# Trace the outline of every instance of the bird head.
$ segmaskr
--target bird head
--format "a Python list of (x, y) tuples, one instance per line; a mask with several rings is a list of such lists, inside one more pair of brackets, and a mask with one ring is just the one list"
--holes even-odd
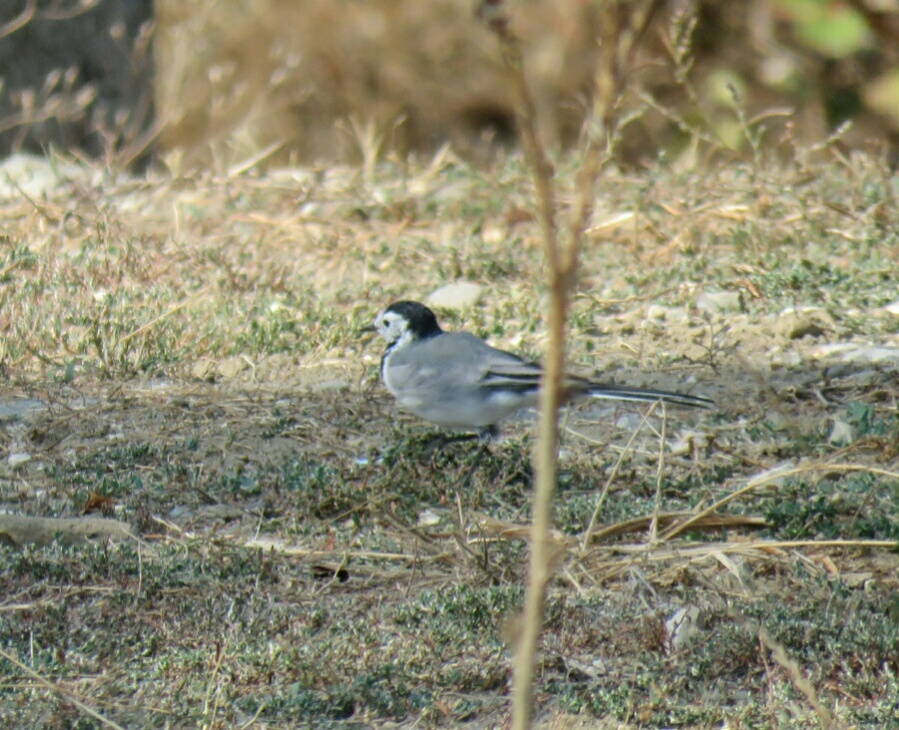
[(389, 344), (393, 345), (401, 341), (409, 341), (423, 339), (436, 335), (442, 331), (433, 312), (428, 307), (418, 302), (405, 300), (393, 303), (379, 313), (372, 324), (362, 330), (364, 332), (375, 332)]

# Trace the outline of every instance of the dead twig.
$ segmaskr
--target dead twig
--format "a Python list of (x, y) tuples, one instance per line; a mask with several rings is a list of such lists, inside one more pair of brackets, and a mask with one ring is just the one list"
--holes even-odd
[(477, 13), (497, 38), (514, 90), (519, 131), (524, 153), (535, 184), (537, 208), (550, 293), (547, 317), (547, 341), (540, 395), (540, 418), (534, 455), (535, 483), (529, 574), (522, 624), (514, 661), (513, 708), (512, 727), (522, 730), (529, 727), (533, 708), (533, 674), (544, 608), (546, 586), (552, 574), (552, 565), (558, 554), (551, 541), (559, 436), (558, 412), (564, 400), (565, 334), (572, 290), (576, 282), (580, 249), (594, 205), (596, 180), (612, 152), (617, 132), (617, 115), (633, 53), (660, 4), (657, 0), (641, 3), (610, 2), (603, 5), (602, 36), (590, 111), (584, 125), (583, 143), (573, 197), (565, 228), (559, 233), (557, 197), (554, 186), (554, 170), (538, 134), (534, 102), (524, 73), (521, 43), (511, 29), (511, 18), (503, 0), (481, 0)]
[(696, 512), (694, 516), (684, 522), (674, 526), (660, 536), (660, 541), (667, 541), (688, 529), (696, 522), (715, 512), (722, 507), (759, 487), (771, 482), (805, 473), (818, 471), (851, 472), (861, 471), (899, 480), (899, 473), (859, 464), (832, 464), (824, 462), (819, 462), (785, 470), (770, 471), (752, 479), (743, 487), (712, 504), (700, 511)]
[(83, 712), (92, 717), (103, 725), (119, 730), (125, 730), (122, 726), (105, 717), (78, 699), (71, 693), (63, 689), (56, 684), (48, 680), (28, 667), (6, 651), (0, 649), (0, 655), (6, 660), (47, 689), (58, 695), (66, 702), (70, 702)]

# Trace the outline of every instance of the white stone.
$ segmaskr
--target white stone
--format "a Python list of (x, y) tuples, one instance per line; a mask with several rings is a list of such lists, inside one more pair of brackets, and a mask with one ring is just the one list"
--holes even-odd
[(85, 176), (87, 168), (83, 168), (66, 163), (62, 161), (29, 154), (14, 154), (0, 162), (0, 198), (12, 198), (23, 194), (35, 199), (41, 199), (72, 177)]
[(688, 320), (688, 315), (686, 309), (682, 307), (668, 307), (656, 304), (652, 304), (647, 308), (645, 318), (648, 320), (654, 320), (670, 322), (682, 322)]
[(19, 467), (30, 461), (32, 457), (27, 453), (12, 453), (7, 457), (7, 461), (10, 467), (14, 469)]
[(473, 282), (460, 281), (438, 288), (427, 297), (427, 303), (432, 306), (451, 309), (461, 309), (475, 305), (479, 300), (483, 290), (482, 286)]
[(668, 646), (671, 652), (677, 652), (684, 649), (699, 639), (702, 634), (699, 623), (701, 613), (699, 608), (695, 606), (688, 606), (677, 609), (666, 621), (665, 626)]
[(718, 292), (702, 292), (697, 295), (695, 302), (696, 308), (703, 312), (714, 313), (741, 312), (743, 308), (742, 296), (740, 292), (730, 291), (722, 291)]
[(239, 356), (234, 356), (225, 359), (218, 363), (217, 372), (222, 378), (229, 379), (236, 377), (239, 373), (247, 369), (249, 365), (245, 359)]
[(854, 435), (852, 426), (844, 421), (835, 421), (828, 437), (828, 441), (831, 445), (838, 446), (846, 446), (854, 441)]
[(812, 351), (812, 356), (819, 359), (831, 358), (842, 362), (863, 363), (890, 363), (899, 364), (899, 347), (857, 345), (850, 343), (834, 343), (819, 346)]

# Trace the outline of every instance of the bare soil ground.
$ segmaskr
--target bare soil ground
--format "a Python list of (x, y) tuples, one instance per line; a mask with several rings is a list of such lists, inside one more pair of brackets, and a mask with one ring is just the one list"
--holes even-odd
[[(7, 379), (0, 405), (0, 565), (0, 717), (8, 727), (503, 727), (509, 714), (509, 668), (526, 554), (532, 424), (525, 413), (479, 461), (476, 444), (438, 442), (434, 430), (397, 410), (376, 380), (380, 346), (354, 334), (389, 300), (423, 297), (440, 285), (463, 278), (485, 286), (479, 305), (443, 315), (448, 327), (466, 326), (501, 346), (539, 357), (543, 287), (527, 176), (516, 157), (478, 171), (444, 153), (433, 160), (367, 170), (295, 171), (140, 182), (73, 167), (34, 175), (3, 198), (0, 364)], [(641, 176), (608, 175), (587, 250), (570, 330), (571, 360), (581, 371), (628, 383), (682, 389), (716, 398), (710, 413), (583, 403), (566, 413), (556, 518), (559, 553), (539, 670), (538, 717), (545, 728), (888, 727), (899, 724), (899, 413), (899, 243), (896, 181), (869, 158), (835, 159), (776, 171), (734, 165), (701, 175), (652, 170)], [(70, 535), (68, 519), (124, 522), (133, 538), (95, 528)]]

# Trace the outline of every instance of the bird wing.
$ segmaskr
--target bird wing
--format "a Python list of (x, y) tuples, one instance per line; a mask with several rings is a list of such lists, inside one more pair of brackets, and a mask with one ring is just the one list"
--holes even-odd
[[(447, 398), (461, 397), (461, 388), (468, 387), (497, 395), (515, 393), (524, 396), (533, 396), (538, 392), (542, 371), (541, 365), (493, 347), (474, 335), (466, 332), (450, 332), (420, 341), (398, 351), (392, 356), (391, 365), (397, 376), (395, 380), (402, 394), (394, 392), (399, 397), (430, 393), (436, 396), (441, 393)], [(661, 400), (671, 404), (696, 407), (709, 407), (713, 401), (702, 397), (662, 390), (637, 388), (612, 384), (569, 375), (562, 381), (566, 399), (589, 395), (596, 398), (626, 401), (651, 402)]]
[(508, 360), (498, 358), (489, 363), (482, 373), (480, 386), (487, 390), (498, 390), (527, 392), (538, 389), (542, 371), (538, 365), (520, 359)]
[[(516, 391), (520, 393), (536, 393), (539, 387), (543, 372), (541, 364), (525, 360), (517, 355), (493, 348), (483, 343), (489, 351), (490, 357), (481, 375), (481, 388), (490, 391)], [(590, 391), (592, 381), (572, 375), (565, 375), (562, 386), (565, 398), (570, 398)]]
[[(572, 375), (565, 375), (562, 384), (563, 398), (567, 400), (589, 395), (595, 398), (621, 401), (644, 402), (662, 401), (674, 405), (701, 408), (710, 408), (714, 402), (710, 399), (685, 393), (651, 388), (642, 388), (597, 381)], [(538, 390), (542, 373), (541, 367), (536, 363), (525, 361), (511, 354), (490, 348), (498, 356), (489, 365), (482, 377), (482, 388), (491, 391), (512, 391), (520, 393), (534, 393)]]
[(397, 375), (396, 380), (409, 390), (459, 388), (464, 386), (475, 387), (486, 369), (490, 347), (477, 337), (463, 332), (442, 334), (412, 343), (406, 347), (399, 349), (390, 356), (390, 367)]
[(542, 374), (542, 370), (539, 364), (525, 360), (517, 355), (494, 348), (479, 340), (483, 346), (483, 366), (479, 368), (480, 387), (487, 391), (516, 391), (522, 393), (537, 392)]
[(492, 347), (476, 336), (466, 332), (450, 332), (416, 342), (398, 351), (391, 356), (391, 368), (397, 371), (401, 367), (404, 371), (402, 381), (410, 387), (439, 387), (443, 384), (459, 387), (463, 385), (493, 389), (507, 389), (521, 387), (536, 387), (541, 373), (538, 365), (530, 363), (515, 355)]

